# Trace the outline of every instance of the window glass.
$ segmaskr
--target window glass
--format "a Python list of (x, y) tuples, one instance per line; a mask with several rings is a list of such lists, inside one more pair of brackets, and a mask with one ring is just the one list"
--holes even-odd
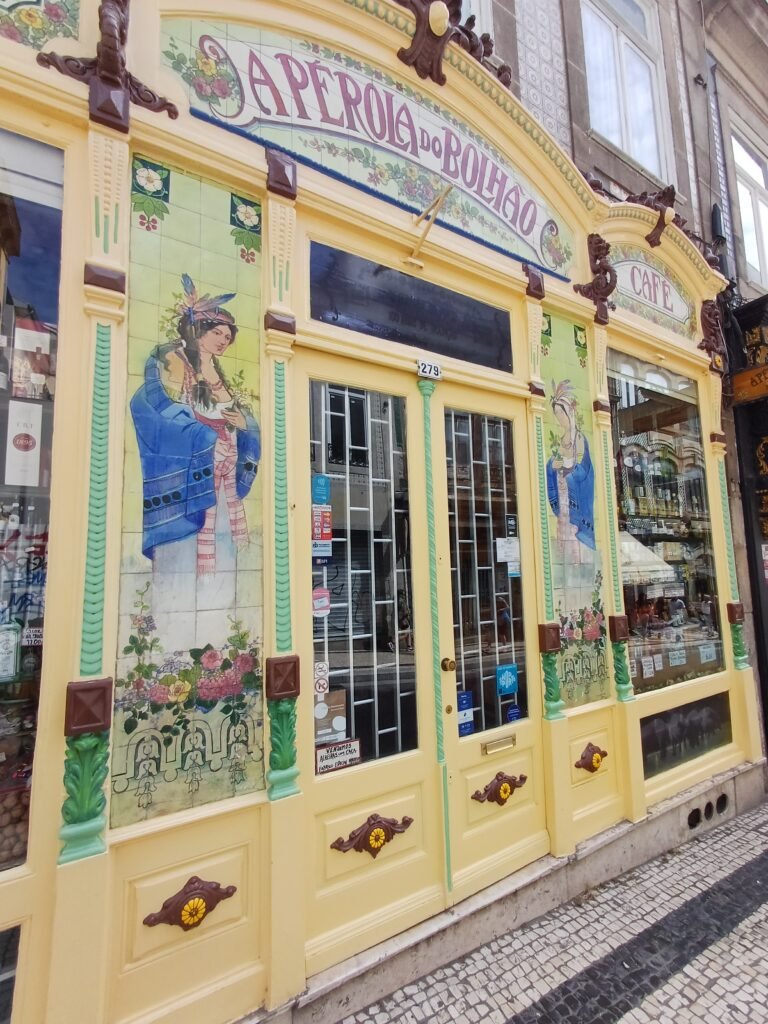
[(10, 1024), (18, 953), (20, 928), (16, 927), (0, 933), (0, 1024)]
[(405, 400), (399, 397), (330, 383), (310, 383), (312, 502), (312, 604), (314, 645), (316, 770), (320, 774), (361, 761), (368, 761), (413, 749), (417, 744), (415, 667)]
[(715, 672), (723, 668), (723, 650), (701, 429), (695, 383), (683, 376), (663, 372), (647, 363), (613, 352), (609, 353), (609, 378), (624, 601), (630, 624), (629, 661), (635, 692), (647, 691)]
[(585, 5), (583, 13), (585, 52), (587, 56), (590, 124), (607, 139), (619, 147), (622, 143), (620, 106), (616, 101), (619, 88), (613, 32), (612, 27), (589, 7)]
[(23, 862), (26, 856), (29, 798), (36, 732), (43, 640), (50, 492), (51, 452), (58, 338), (63, 153), (49, 146), (0, 130), (0, 870)]
[(648, 28), (646, 14), (642, 6), (634, 0), (607, 0), (611, 7), (630, 25), (643, 36), (647, 38), (648, 32)]
[(511, 422), (504, 419), (447, 409), (445, 419), (454, 636), (459, 734), (464, 736), (528, 716), (523, 631), (520, 546)]
[(656, 175), (660, 174), (659, 152), (654, 104), (653, 69), (646, 59), (642, 57), (634, 47), (625, 43), (624, 48), (624, 57), (626, 73), (626, 86), (628, 94), (634, 99), (628, 106), (630, 142), (629, 147), (630, 152), (643, 166)]
[(734, 159), (738, 167), (749, 175), (754, 181), (760, 185), (765, 185), (764, 178), (763, 169), (761, 165), (738, 139), (734, 137), (733, 142)]
[(728, 692), (715, 695), (641, 719), (641, 739), (644, 775), (646, 779), (690, 761), (732, 741), (732, 730)]
[(759, 272), (761, 263), (758, 239), (758, 231), (753, 209), (751, 192), (744, 183), (738, 182), (737, 187), (742, 228), (743, 240), (747, 262)]

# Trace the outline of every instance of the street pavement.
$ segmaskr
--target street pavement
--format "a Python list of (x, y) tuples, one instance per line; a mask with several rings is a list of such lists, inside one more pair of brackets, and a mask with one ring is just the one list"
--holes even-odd
[(764, 805), (705, 833), (672, 852), (591, 891), (537, 920), (495, 940), (344, 1020), (342, 1024), (633, 1024), (679, 1024), (719, 1022), (726, 1024), (768, 1024), (768, 805)]

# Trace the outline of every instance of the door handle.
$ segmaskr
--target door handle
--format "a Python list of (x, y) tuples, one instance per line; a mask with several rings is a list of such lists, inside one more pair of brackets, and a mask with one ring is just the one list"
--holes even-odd
[(455, 660), (444, 657), (441, 662), (441, 667), (444, 672), (451, 672), (455, 670), (456, 666)]

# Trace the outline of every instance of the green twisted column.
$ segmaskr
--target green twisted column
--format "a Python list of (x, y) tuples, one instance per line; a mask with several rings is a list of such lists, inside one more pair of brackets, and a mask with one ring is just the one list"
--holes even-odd
[(106, 827), (106, 799), (103, 787), (108, 773), (109, 747), (109, 730), (99, 733), (87, 733), (66, 739), (66, 754), (64, 774), (64, 785), (67, 795), (62, 808), (63, 825), (58, 833), (63, 845), (58, 861), (62, 864), (105, 852), (104, 831)]
[(88, 516), (80, 658), (80, 671), (82, 675), (97, 675), (102, 672), (105, 582), (109, 423), (111, 326), (98, 324), (96, 328), (96, 341), (92, 406)]
[(423, 400), (425, 466), (425, 480), (427, 515), (432, 648), (432, 668), (438, 763), (441, 769), (446, 883), (448, 891), (452, 891), (452, 868), (447, 764), (445, 759), (441, 668), (440, 661), (440, 624), (439, 619), (437, 554), (433, 475), (431, 405), (431, 398), (436, 386), (435, 381), (420, 379), (417, 384)]
[(736, 669), (746, 669), (750, 668), (748, 653), (744, 637), (744, 627), (742, 623), (730, 623), (730, 629)]
[(635, 699), (628, 663), (626, 646), (625, 642), (613, 642), (612, 644), (616, 691), (618, 700), (622, 702), (628, 702)]
[(267, 773), (268, 797), (272, 801), (301, 793), (296, 781), (300, 771), (296, 765), (296, 717), (297, 711), (295, 699), (276, 700), (266, 701), (270, 723), (270, 733), (271, 751), (269, 757), (269, 769)]
[(545, 692), (544, 701), (545, 719), (553, 720), (565, 717), (563, 711), (565, 704), (561, 697), (560, 682), (557, 670), (557, 654), (553, 652), (541, 653)]

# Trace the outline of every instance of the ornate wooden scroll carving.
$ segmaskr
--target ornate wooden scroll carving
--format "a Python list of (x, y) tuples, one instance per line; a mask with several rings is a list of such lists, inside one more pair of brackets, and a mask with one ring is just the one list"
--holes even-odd
[(608, 755), (607, 751), (603, 750), (598, 746), (591, 742), (587, 744), (581, 755), (580, 759), (575, 763), (575, 767), (586, 770), (591, 773), (597, 772), (601, 766), (602, 762)]
[(574, 284), (574, 290), (579, 294), (589, 299), (594, 303), (596, 310), (594, 318), (594, 322), (601, 325), (608, 325), (608, 299), (615, 289), (617, 284), (617, 275), (615, 270), (609, 262), (610, 244), (597, 234), (590, 233), (587, 240), (590, 268), (593, 274), (593, 280), (586, 284)]
[(383, 847), (393, 839), (396, 834), (404, 833), (414, 821), (411, 817), (404, 816), (400, 822), (392, 818), (385, 818), (377, 814), (371, 814), (366, 822), (350, 833), (346, 840), (339, 836), (329, 847), (344, 853), (354, 849), (358, 852), (367, 852), (375, 859)]
[(701, 320), (703, 337), (698, 347), (710, 356), (710, 367), (713, 372), (723, 375), (726, 371), (727, 350), (722, 325), (722, 315), (717, 300), (706, 300), (702, 303), (701, 312)]
[(675, 213), (674, 208), (676, 193), (673, 185), (668, 185), (664, 189), (651, 193), (645, 191), (639, 194), (627, 196), (626, 201), (644, 206), (658, 212), (659, 216), (655, 227), (645, 236), (646, 240), (651, 247), (656, 247), (660, 245), (663, 231), (669, 223), (673, 223), (682, 229), (686, 222), (680, 215)]
[(130, 102), (155, 112), (166, 111), (171, 118), (178, 117), (178, 108), (166, 99), (159, 96), (127, 70), (125, 53), (129, 18), (129, 0), (103, 0), (99, 8), (100, 40), (95, 58), (80, 58), (52, 53), (39, 53), (36, 60), (42, 67), (53, 68), (65, 75), (89, 84), (89, 113), (92, 121), (125, 133), (129, 130)]
[(461, 0), (449, 0), (448, 4), (438, 0), (397, 0), (398, 4), (410, 10), (416, 18), (416, 29), (410, 47), (398, 50), (398, 58), (408, 66), (413, 66), (420, 78), (429, 78), (439, 85), (444, 85), (446, 81), (442, 68), (442, 61), (447, 43), (456, 36), (457, 27), (461, 14)]
[(472, 799), (481, 802), (494, 802), (500, 806), (504, 806), (515, 790), (524, 786), (527, 781), (527, 776), (521, 773), (519, 777), (509, 775), (500, 771), (495, 776), (485, 787), (482, 791), (478, 790), (472, 795)]
[(165, 900), (160, 911), (147, 915), (142, 922), (149, 927), (164, 924), (179, 926), (185, 931), (198, 927), (206, 916), (213, 911), (220, 902), (233, 896), (237, 889), (233, 884), (224, 888), (217, 882), (205, 881), (196, 876), (192, 876), (179, 892)]

